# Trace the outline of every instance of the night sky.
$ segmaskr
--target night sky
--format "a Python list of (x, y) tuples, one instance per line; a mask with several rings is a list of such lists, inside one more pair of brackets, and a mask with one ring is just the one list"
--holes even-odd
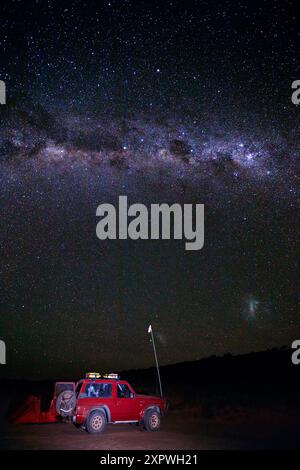
[[(1, 376), (29, 378), (80, 377), (87, 370), (118, 370), (151, 366), (155, 362), (146, 327), (152, 322), (161, 363), (167, 364), (216, 355), (245, 353), (289, 344), (300, 336), (297, 278), (297, 237), (299, 229), (299, 195), (300, 109), (291, 103), (291, 82), (299, 78), (299, 22), (293, 2), (260, 2), (183, 0), (27, 1), (2, 1), (0, 7), (0, 79), (6, 82), (7, 104), (1, 106), (0, 151), (0, 257), (1, 261), (0, 336), (7, 345), (7, 366), (1, 366)], [(100, 241), (96, 236), (96, 206), (107, 201), (117, 205), (119, 195), (127, 195), (130, 203), (205, 203), (205, 245), (201, 251), (184, 251), (184, 241)]]

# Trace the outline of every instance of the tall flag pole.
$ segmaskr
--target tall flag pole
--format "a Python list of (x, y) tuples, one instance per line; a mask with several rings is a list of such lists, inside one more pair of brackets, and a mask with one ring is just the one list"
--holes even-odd
[(152, 335), (151, 336), (153, 347), (156, 364), (158, 377), (159, 382), (160, 394), (162, 398), (163, 396), (162, 387), (160, 374), (158, 361), (155, 344), (154, 338), (153, 331), (151, 324), (150, 324), (148, 328), (148, 333)]

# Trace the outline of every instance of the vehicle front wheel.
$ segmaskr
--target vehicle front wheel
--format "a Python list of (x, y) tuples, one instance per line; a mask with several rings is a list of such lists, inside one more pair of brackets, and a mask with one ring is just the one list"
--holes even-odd
[(87, 432), (92, 434), (97, 433), (102, 433), (104, 430), (106, 426), (106, 417), (104, 412), (100, 410), (96, 410), (89, 415), (86, 421), (86, 425), (85, 425)]
[(160, 413), (155, 410), (150, 410), (145, 413), (144, 422), (144, 426), (147, 431), (158, 431), (160, 428), (161, 422), (161, 418)]

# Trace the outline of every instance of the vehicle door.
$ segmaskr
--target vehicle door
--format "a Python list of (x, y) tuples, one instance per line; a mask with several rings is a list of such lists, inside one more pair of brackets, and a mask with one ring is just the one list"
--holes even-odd
[(116, 382), (116, 392), (114, 412), (114, 421), (137, 421), (139, 418), (139, 402), (133, 389), (125, 382)]

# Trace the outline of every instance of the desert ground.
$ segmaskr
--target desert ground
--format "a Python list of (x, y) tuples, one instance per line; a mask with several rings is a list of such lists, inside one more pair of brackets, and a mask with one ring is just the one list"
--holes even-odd
[(261, 421), (258, 416), (250, 421), (211, 420), (205, 419), (192, 410), (174, 411), (164, 418), (160, 432), (151, 433), (142, 430), (138, 427), (127, 425), (108, 425), (104, 433), (100, 435), (90, 435), (69, 423), (22, 425), (7, 425), (0, 445), (5, 449), (29, 449), (42, 450), (46, 449), (57, 450), (61, 449), (74, 450), (166, 450), (179, 449), (186, 450), (190, 449), (197, 450), (206, 449), (210, 450), (219, 449), (252, 449), (297, 448), (300, 442), (300, 425), (295, 421), (292, 425), (283, 419), (274, 422), (274, 418), (265, 420), (265, 415)]

